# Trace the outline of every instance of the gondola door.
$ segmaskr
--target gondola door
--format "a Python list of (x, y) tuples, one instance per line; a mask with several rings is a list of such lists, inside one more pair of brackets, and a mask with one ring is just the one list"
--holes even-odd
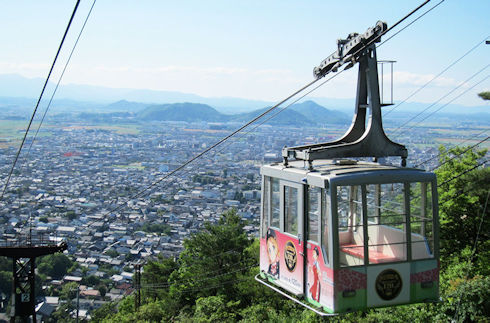
[(297, 295), (302, 295), (304, 291), (304, 263), (305, 247), (304, 222), (304, 185), (281, 180), (280, 188), (282, 197), (281, 200), (281, 217), (282, 221), (281, 226), (280, 249), (282, 252), (281, 259), (284, 265), (281, 269), (280, 281), (292, 292)]
[(307, 195), (306, 240), (307, 244), (305, 262), (305, 277), (306, 285), (305, 291), (306, 299), (320, 307), (321, 283), (320, 285), (321, 273), (321, 265), (323, 260), (320, 242), (322, 211), (322, 190), (317, 187), (309, 187)]

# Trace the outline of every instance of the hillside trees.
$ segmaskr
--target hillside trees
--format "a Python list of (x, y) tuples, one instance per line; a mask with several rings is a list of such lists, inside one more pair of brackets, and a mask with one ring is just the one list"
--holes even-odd
[[(488, 241), (490, 237), (490, 217), (484, 216), (483, 212), (488, 213), (490, 209), (486, 205), (490, 188), (490, 168), (479, 168), (480, 160), (486, 155), (486, 150), (475, 150), (459, 147), (448, 149), (441, 146), (439, 162), (441, 166), (436, 171), (438, 179), (440, 234), (441, 256), (447, 259), (452, 255), (457, 255), (466, 247), (472, 248), (475, 244), (478, 251), (485, 245), (488, 251)], [(479, 231), (480, 235), (477, 243), (476, 239)]]
[[(258, 271), (258, 263), (259, 245), (258, 240), (249, 239), (243, 229), (243, 224), (236, 211), (232, 210), (224, 213), (217, 223), (205, 223), (203, 230), (184, 241), (184, 249), (176, 260), (160, 258), (155, 261), (149, 261), (144, 267), (142, 275), (142, 304), (138, 311), (134, 310), (134, 297), (126, 297), (118, 307), (118, 312), (114, 314), (115, 307), (94, 312), (95, 322), (170, 321), (179, 321), (213, 322), (217, 320), (228, 322), (241, 320), (247, 318), (249, 322), (259, 322), (254, 317), (261, 317), (266, 320), (272, 317), (285, 319), (293, 317), (293, 308), (300, 314), (303, 310), (288, 302), (282, 297), (255, 282), (253, 278)], [(277, 310), (283, 308), (291, 309), (287, 315), (279, 314)]]
[(172, 273), (170, 279), (172, 283), (170, 287), (170, 294), (173, 299), (179, 299), (181, 304), (193, 306), (198, 298), (219, 295), (223, 295), (226, 300), (234, 299), (237, 293), (235, 283), (240, 273), (252, 265), (251, 261), (245, 257), (244, 251), (251, 243), (243, 230), (243, 225), (235, 210), (223, 214), (221, 218), (217, 224), (205, 223), (203, 230), (184, 242), (184, 249), (179, 258), (179, 269)]
[(54, 253), (56, 254), (48, 255), (43, 257), (38, 260), (37, 268), (39, 273), (45, 275), (50, 276), (55, 279), (61, 279), (68, 271), (72, 267), (73, 263), (65, 254), (59, 253)]
[(485, 91), (478, 94), (483, 100), (490, 100), (490, 91)]
[(481, 168), (486, 151), (463, 148), (440, 148), (440, 166), (436, 172), (438, 179), (441, 255), (440, 290), (442, 302), (435, 304), (417, 304), (374, 309), (324, 319), (286, 299), (253, 280), (258, 271), (259, 239), (249, 239), (243, 230), (243, 224), (235, 211), (226, 212), (217, 223), (206, 223), (202, 231), (193, 235), (185, 241), (183, 250), (177, 259), (160, 258), (145, 265), (142, 280), (143, 299), (140, 308), (135, 310), (133, 296), (125, 298), (118, 306), (105, 307), (105, 313), (94, 313), (95, 322), (132, 322), (136, 321), (187, 322), (324, 322), (444, 322), (448, 321), (463, 322), (485, 321), (490, 315), (490, 268), (489, 263), (490, 219), (489, 214), (490, 169)]

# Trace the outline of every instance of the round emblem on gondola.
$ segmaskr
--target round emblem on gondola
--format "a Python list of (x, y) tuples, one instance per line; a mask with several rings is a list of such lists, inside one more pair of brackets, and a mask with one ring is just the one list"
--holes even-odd
[(297, 262), (297, 252), (294, 244), (292, 241), (288, 241), (286, 244), (284, 251), (284, 258), (287, 269), (291, 272), (295, 270)]
[(383, 271), (377, 276), (375, 284), (375, 288), (377, 293), (382, 299), (387, 301), (396, 298), (400, 294), (402, 287), (402, 280), (400, 274), (396, 271), (392, 269), (388, 269)]

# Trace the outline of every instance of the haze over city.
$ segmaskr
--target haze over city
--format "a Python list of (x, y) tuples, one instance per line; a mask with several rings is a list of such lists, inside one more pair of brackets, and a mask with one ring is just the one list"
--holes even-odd
[[(352, 32), (363, 32), (379, 20), (386, 21), (389, 27), (418, 5), (418, 1), (389, 2), (344, 1), (340, 2), (310, 1), (306, 3), (289, 1), (205, 1), (187, 1), (183, 3), (167, 1), (101, 1), (96, 3), (61, 84), (83, 84), (117, 88), (149, 89), (190, 93), (205, 97), (230, 97), (276, 102), (313, 79), (311, 70), (336, 49), (336, 39), (345, 37)], [(488, 1), (446, 1), (378, 49), (378, 60), (396, 60), (394, 67), (394, 101), (402, 100), (486, 37), (490, 28), (490, 21), (487, 16), (490, 6)], [(25, 77), (45, 78), (72, 10), (72, 2), (46, 1), (41, 2), (23, 1), (10, 2), (1, 1), (0, 26), (4, 31), (0, 36), (3, 47), (0, 57), (0, 74), (18, 74)], [(488, 60), (490, 46), (481, 46), (429, 85), (428, 89), (417, 94), (410, 101), (430, 103), (483, 67)], [(355, 67), (313, 93), (311, 97), (354, 98)], [(91, 5), (89, 1), (82, 1), (51, 80), (56, 81)], [(478, 97), (469, 94), (461, 97), (455, 103), (468, 106), (485, 105)], [(487, 80), (475, 88), (476, 93), (488, 87)], [(61, 86), (56, 98), (66, 97)]]

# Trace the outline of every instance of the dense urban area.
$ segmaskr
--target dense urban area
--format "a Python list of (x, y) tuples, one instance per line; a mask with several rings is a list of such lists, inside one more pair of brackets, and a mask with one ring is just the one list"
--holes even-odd
[[(37, 271), (40, 284), (38, 314), (48, 316), (70, 298), (76, 298), (75, 287), (79, 290), (78, 301), (79, 317), (88, 318), (91, 312), (108, 302), (120, 300), (134, 291), (133, 277), (136, 263), (145, 263), (150, 259), (176, 257), (183, 248), (183, 241), (192, 234), (199, 231), (205, 221), (216, 222), (225, 211), (234, 208), (245, 223), (244, 229), (250, 238), (257, 236), (260, 210), (260, 165), (280, 160), (280, 149), (285, 146), (333, 140), (346, 130), (347, 124), (326, 124), (321, 127), (297, 127), (280, 125), (264, 125), (246, 130), (170, 177), (164, 178), (167, 174), (238, 127), (239, 123), (180, 122), (108, 123), (69, 122), (53, 120), (44, 126), (34, 142), (28, 138), (4, 197), (0, 204), (0, 244), (6, 244), (22, 236), (33, 240), (67, 241), (68, 249), (63, 255), (57, 254), (45, 257), (50, 261), (40, 260)], [(480, 139), (473, 137), (484, 129), (476, 122), (457, 129), (450, 125), (435, 127), (414, 127), (395, 133), (396, 140), (405, 144), (409, 150), (408, 166), (431, 170), (438, 162), (438, 145), (443, 142), (449, 146), (462, 143), (470, 137), (469, 145)], [(5, 176), (9, 171), (18, 148), (8, 139), (1, 139), (0, 172)], [(9, 304), (10, 272), (4, 271), (0, 288), (0, 312), (5, 312)], [(401, 124), (393, 119), (386, 132), (394, 131)]]

